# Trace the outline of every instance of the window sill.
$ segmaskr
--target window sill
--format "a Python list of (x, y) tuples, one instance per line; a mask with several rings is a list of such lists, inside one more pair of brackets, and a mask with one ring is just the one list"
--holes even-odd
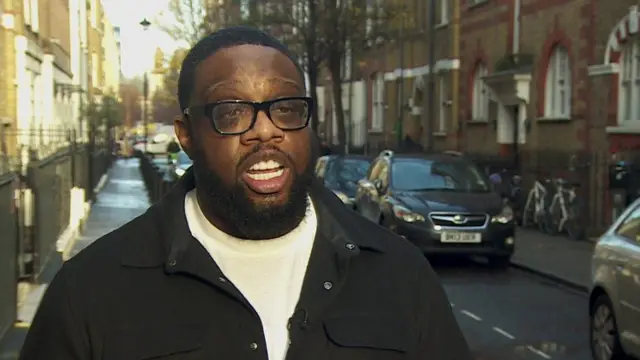
[(606, 133), (611, 134), (621, 134), (640, 135), (640, 120), (637, 125), (626, 125), (612, 126), (606, 127)]
[(480, 7), (488, 3), (490, 1), (488, 0), (475, 0), (475, 1), (467, 6), (467, 9), (470, 10)]
[(540, 117), (536, 119), (537, 121), (542, 122), (566, 122), (571, 120), (571, 118), (566, 116), (543, 116), (545, 117)]
[(443, 131), (437, 131), (432, 134), (436, 137), (446, 137), (447, 135), (447, 133)]
[(487, 124), (490, 122), (486, 119), (482, 118), (474, 118), (472, 119), (467, 121), (468, 124)]
[(442, 22), (436, 25), (435, 28), (438, 29), (446, 28), (450, 23), (448, 20), (443, 22)]

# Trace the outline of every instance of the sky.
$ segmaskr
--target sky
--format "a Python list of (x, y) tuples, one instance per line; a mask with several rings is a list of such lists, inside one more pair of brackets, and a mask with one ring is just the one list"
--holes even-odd
[[(155, 51), (159, 46), (167, 55), (182, 46), (165, 33), (160, 30), (153, 21), (168, 11), (168, 0), (102, 0), (106, 14), (112, 24), (121, 28), (121, 54), (123, 75), (128, 78), (140, 75), (153, 68)], [(146, 17), (152, 24), (149, 29), (145, 32), (139, 23)]]

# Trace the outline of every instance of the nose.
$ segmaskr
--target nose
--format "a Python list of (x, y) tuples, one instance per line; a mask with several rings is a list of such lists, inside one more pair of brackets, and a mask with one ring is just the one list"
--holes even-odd
[(256, 116), (256, 120), (252, 129), (250, 130), (242, 136), (242, 141), (248, 144), (256, 142), (266, 143), (273, 141), (277, 142), (282, 140), (284, 136), (284, 131), (275, 126), (264, 111), (259, 111)]

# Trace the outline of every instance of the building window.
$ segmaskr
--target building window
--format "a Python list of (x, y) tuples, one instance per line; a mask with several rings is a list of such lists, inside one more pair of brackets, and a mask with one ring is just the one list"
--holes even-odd
[(380, 72), (375, 75), (372, 87), (373, 97), (373, 108), (371, 130), (376, 131), (382, 131), (383, 129), (384, 120), (385, 88), (384, 73)]
[(622, 126), (626, 122), (636, 122), (640, 121), (640, 86), (640, 40), (636, 38), (629, 41), (624, 48), (621, 54), (620, 63), (621, 64), (620, 75), (619, 112), (618, 110), (619, 122)]
[(563, 46), (557, 46), (554, 50), (549, 60), (546, 77), (545, 92), (545, 117), (556, 118), (569, 118), (571, 106), (571, 75), (568, 52)]
[(99, 87), (100, 85), (98, 62), (98, 57), (97, 53), (93, 52), (91, 56), (92, 77), (92, 83), (93, 87)]
[(478, 64), (473, 77), (472, 102), (472, 120), (487, 121), (489, 113), (489, 104), (490, 98), (488, 89), (483, 79), (488, 73), (487, 68), (482, 64)]
[(440, 0), (439, 22), (440, 26), (448, 23), (450, 19), (450, 3), (449, 5), (450, 0)]
[(438, 127), (437, 131), (441, 133), (445, 133), (447, 126), (447, 102), (448, 98), (446, 88), (445, 77), (440, 77), (438, 82), (439, 104), (439, 116)]

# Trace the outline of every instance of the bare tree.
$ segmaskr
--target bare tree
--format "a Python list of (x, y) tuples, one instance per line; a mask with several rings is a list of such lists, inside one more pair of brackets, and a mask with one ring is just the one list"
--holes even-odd
[[(342, 103), (342, 84), (346, 81), (353, 81), (353, 65), (356, 57), (362, 56), (376, 46), (394, 37), (397, 18), (407, 15), (401, 1), (341, 0), (271, 0), (264, 3), (254, 20), (259, 19), (256, 24), (281, 37), (295, 51), (300, 55), (301, 62), (308, 76), (310, 95), (317, 100), (317, 88), (321, 71), (326, 68), (331, 77), (331, 90), (335, 112), (339, 145), (346, 145), (346, 137), (344, 107)], [(312, 129), (317, 130), (319, 116), (317, 106), (313, 114)]]
[(170, 0), (168, 8), (171, 19), (158, 19), (158, 26), (159, 28), (178, 42), (186, 42), (191, 46), (195, 45), (198, 41), (208, 33), (207, 23), (205, 20), (207, 17), (207, 6), (208, 0)]

